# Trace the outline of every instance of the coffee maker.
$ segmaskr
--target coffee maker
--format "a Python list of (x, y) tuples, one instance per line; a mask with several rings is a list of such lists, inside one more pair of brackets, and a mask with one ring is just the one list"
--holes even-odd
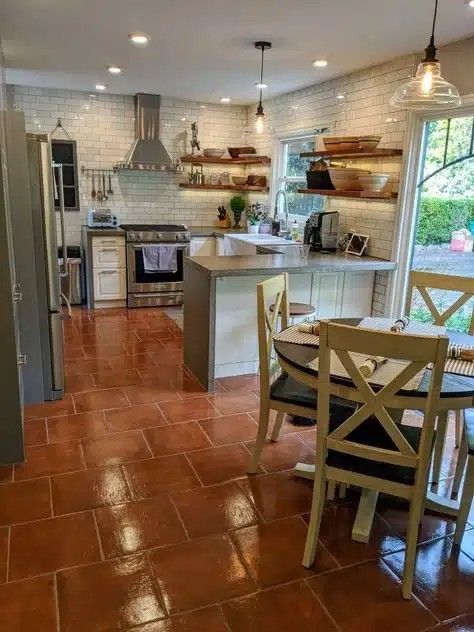
[(304, 243), (310, 245), (310, 251), (327, 252), (334, 252), (337, 250), (338, 242), (339, 216), (339, 212), (335, 211), (331, 212), (316, 212), (310, 215), (305, 225), (304, 234)]

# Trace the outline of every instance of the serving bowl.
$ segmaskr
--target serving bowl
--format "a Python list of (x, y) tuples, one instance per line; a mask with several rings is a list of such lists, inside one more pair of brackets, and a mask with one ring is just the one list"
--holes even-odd
[(224, 155), (225, 151), (225, 149), (213, 148), (207, 148), (203, 150), (203, 154), (205, 157), (214, 158), (220, 158)]
[(353, 168), (343, 168), (329, 167), (328, 169), (332, 184), (336, 190), (361, 190), (361, 185), (359, 181), (359, 176), (370, 174), (370, 172), (366, 170)]
[(336, 152), (344, 152), (357, 151), (359, 148), (359, 137), (345, 136), (338, 136), (334, 137), (323, 137), (323, 142), (326, 150)]
[(246, 146), (248, 147), (228, 147), (227, 150), (232, 159), (236, 159), (242, 154), (254, 154), (256, 153), (256, 149), (254, 147), (250, 147)]
[(359, 174), (358, 179), (359, 183), (363, 191), (380, 192), (384, 188), (387, 183), (389, 178), (389, 174)]
[(359, 145), (360, 149), (366, 150), (371, 150), (375, 149), (378, 145), (381, 139), (381, 135), (368, 135), (364, 136), (359, 136)]

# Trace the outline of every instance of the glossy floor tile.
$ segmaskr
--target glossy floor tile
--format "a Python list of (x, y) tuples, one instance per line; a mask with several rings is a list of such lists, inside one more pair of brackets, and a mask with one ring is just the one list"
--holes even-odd
[[(312, 497), (312, 483), (293, 475), (295, 461), (313, 461), (317, 430), (294, 425), (289, 417), (284, 420), (280, 441), (264, 445), (259, 473), (249, 477), (246, 472), (258, 422), (258, 375), (248, 375), (219, 379), (214, 393), (207, 393), (183, 363), (181, 331), (163, 308), (88, 311), (74, 308), (72, 319), (65, 322), (67, 395), (63, 400), (28, 407), (25, 424), (26, 462), (0, 467), (0, 632), (242, 632), (345, 631), (474, 632), (474, 506), (460, 549), (452, 548), (453, 520), (432, 514), (425, 515), (420, 528), (414, 595), (409, 603), (401, 598), (400, 587), (407, 515), (406, 505), (381, 495), (368, 545), (351, 541), (351, 531), (360, 492), (349, 490), (346, 499), (326, 502), (314, 566), (307, 570), (301, 564)], [(454, 453), (451, 423), (439, 491), (449, 496)], [(404, 422), (418, 424), (421, 416), (410, 413)]]

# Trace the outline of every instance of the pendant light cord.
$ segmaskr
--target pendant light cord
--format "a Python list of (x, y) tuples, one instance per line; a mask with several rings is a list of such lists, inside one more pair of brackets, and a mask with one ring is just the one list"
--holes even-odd
[[(264, 57), (264, 51), (265, 49), (263, 44), (262, 43), (261, 52), (261, 66), (260, 83), (262, 86), (263, 81), (263, 77)], [(262, 102), (262, 95), (263, 91), (262, 87), (260, 87), (260, 94), (259, 103), (261, 106)]]
[(433, 19), (432, 30), (431, 38), (432, 42), (434, 42), (435, 28), (437, 19), (438, 7), (438, 0), (435, 0), (435, 7)]

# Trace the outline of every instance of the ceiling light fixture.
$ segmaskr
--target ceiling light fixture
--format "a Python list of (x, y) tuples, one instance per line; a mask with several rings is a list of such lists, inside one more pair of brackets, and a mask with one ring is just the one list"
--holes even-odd
[(313, 61), (313, 66), (321, 68), (325, 67), (329, 64), (328, 63), (326, 59), (317, 59)]
[(108, 72), (112, 74), (120, 74), (122, 71), (123, 70), (119, 67), (115, 65), (108, 65), (107, 68)]
[(344, 100), (345, 98), (345, 94), (341, 93), (337, 94), (336, 93), (336, 98), (340, 100)]
[(106, 90), (106, 86), (103, 84), (97, 84), (95, 87), (96, 90), (99, 91), (104, 91)]
[(474, 0), (465, 0), (465, 4), (466, 3), (468, 7), (473, 8), (474, 8)]
[(226, 104), (230, 103), (231, 101), (232, 100), (228, 97), (222, 97), (220, 100), (221, 103)]
[(131, 43), (136, 46), (142, 47), (147, 45), (151, 39), (150, 36), (142, 32), (131, 32), (133, 33), (129, 33), (128, 38)]
[(261, 50), (261, 59), (260, 80), (257, 86), (260, 90), (259, 102), (257, 107), (256, 116), (255, 128), (257, 134), (262, 134), (264, 130), (264, 120), (265, 115), (262, 103), (262, 97), (263, 89), (268, 86), (263, 82), (264, 56), (265, 49), (269, 49), (273, 46), (270, 42), (264, 41), (258, 41), (254, 43), (256, 48)]
[(393, 107), (415, 110), (436, 110), (440, 108), (457, 108), (462, 102), (457, 88), (442, 77), (440, 64), (437, 58), (437, 49), (434, 42), (434, 37), (438, 8), (438, 0), (435, 0), (435, 4), (432, 28), (429, 44), (425, 50), (425, 57), (418, 66), (415, 77), (399, 86), (391, 98), (390, 103)]
[(259, 89), (264, 89), (268, 88), (268, 84), (259, 82), (255, 82), (255, 86)]

